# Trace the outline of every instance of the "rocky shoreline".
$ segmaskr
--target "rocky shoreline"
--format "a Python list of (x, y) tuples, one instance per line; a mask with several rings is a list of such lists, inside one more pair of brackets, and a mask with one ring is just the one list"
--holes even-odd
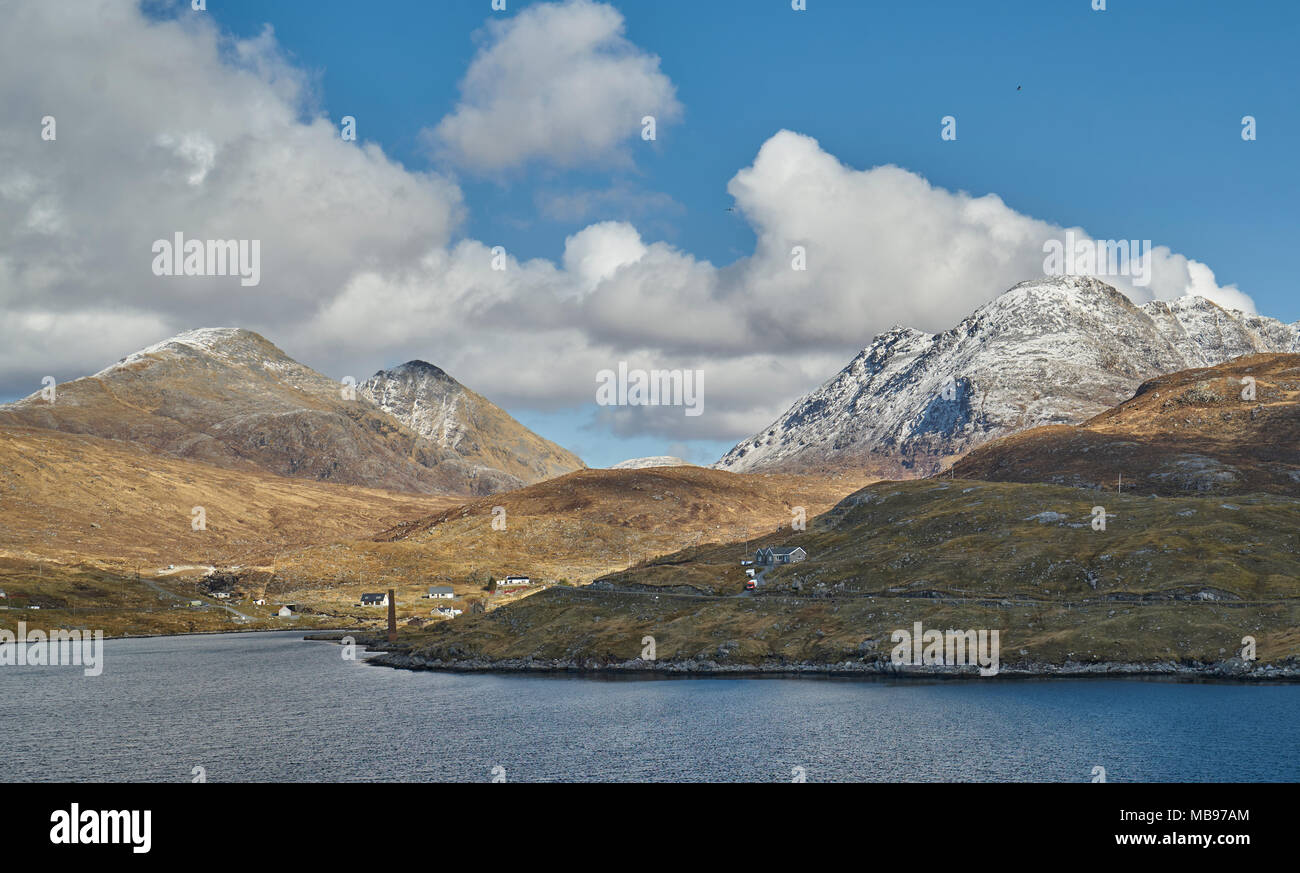
[[(689, 676), (860, 676), (929, 679), (982, 679), (974, 667), (899, 666), (887, 661), (850, 661), (834, 664), (805, 663), (725, 664), (710, 660), (654, 661), (637, 659), (620, 662), (602, 663), (596, 661), (521, 659), (491, 661), (471, 658), (450, 660), (432, 659), (392, 649), (369, 659), (369, 663), (398, 669), (477, 673), (588, 673), (625, 675), (650, 674)], [(1262, 664), (1235, 658), (1211, 664), (1166, 662), (1134, 663), (1120, 662), (1041, 664), (1027, 662), (1003, 665), (994, 678), (1052, 678), (1161, 677), (1187, 680), (1268, 681), (1300, 681), (1300, 663)]]

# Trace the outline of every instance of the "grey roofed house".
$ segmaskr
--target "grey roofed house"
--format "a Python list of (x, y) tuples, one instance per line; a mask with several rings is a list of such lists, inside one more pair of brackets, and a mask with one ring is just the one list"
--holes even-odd
[(383, 606), (388, 604), (388, 598), (386, 594), (382, 593), (363, 593), (361, 597), (361, 605), (368, 605)]
[(455, 598), (454, 588), (449, 586), (433, 586), (428, 588), (428, 598)]
[(808, 553), (801, 547), (767, 547), (757, 550), (755, 554), (755, 563), (762, 565), (771, 565), (797, 563), (806, 559)]

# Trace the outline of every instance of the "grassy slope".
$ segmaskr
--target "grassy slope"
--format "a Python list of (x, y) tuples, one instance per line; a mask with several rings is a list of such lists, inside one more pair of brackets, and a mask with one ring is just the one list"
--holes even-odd
[[(1233, 655), (1245, 634), (1257, 637), (1260, 658), (1277, 659), (1300, 654), (1300, 588), (1293, 576), (1300, 542), (1300, 500), (1271, 497), (1165, 499), (1089, 492), (1052, 486), (931, 480), (870, 485), (798, 534), (768, 537), (766, 542), (804, 545), (811, 560), (772, 572), (760, 597), (735, 597), (740, 587), (739, 546), (705, 547), (608, 577), (611, 592), (550, 592), (488, 615), (470, 617), (412, 639), (416, 649), (432, 657), (629, 659), (637, 656), (642, 635), (656, 636), (660, 659), (714, 657), (723, 645), (727, 664), (811, 660), (827, 662), (888, 656), (890, 632), (919, 620), (929, 627), (1000, 628), (1005, 660), (1088, 661), (1218, 660)], [(1105, 532), (1091, 529), (1094, 501), (1111, 513)], [(683, 581), (693, 582), (705, 597), (674, 596)], [(664, 587), (660, 597), (617, 589)]]
[(461, 386), (466, 401), (461, 410), (469, 437), (462, 437), (456, 449), (466, 461), (491, 467), (518, 477), (525, 483), (533, 483), (585, 468), (584, 462), (575, 454), (527, 429), (504, 410), (480, 395)]
[(279, 604), (256, 606), (246, 601), (233, 605), (247, 620), (239, 618), (197, 587), (193, 575), (170, 575), (157, 578), (146, 572), (138, 580), (133, 573), (115, 571), (93, 562), (69, 563), (0, 557), (0, 589), (5, 589), (10, 597), (0, 601), (0, 627), (14, 632), (21, 620), (29, 629), (80, 628), (103, 631), (106, 636), (150, 635), (239, 630), (332, 627), (339, 622), (309, 614), (286, 619), (274, 616)]
[(1212, 603), (1096, 604), (1067, 607), (1052, 603), (952, 603), (904, 598), (698, 598), (618, 592), (603, 594), (554, 588), (513, 607), (468, 617), (405, 636), (414, 652), (430, 659), (530, 659), (610, 663), (638, 658), (646, 634), (655, 637), (659, 661), (694, 659), (726, 664), (833, 664), (888, 659), (892, 631), (921, 621), (925, 628), (1000, 629), (1002, 663), (1085, 663), (1216, 662), (1235, 655), (1245, 634), (1254, 635), (1262, 661), (1281, 660), (1300, 651), (1295, 602), (1248, 608)]
[[(340, 607), (361, 579), (374, 579), (396, 588), (402, 600), (418, 597), (428, 585), (451, 585), (461, 597), (481, 597), (484, 580), (519, 572), (540, 581), (581, 583), (696, 543), (722, 543), (737, 538), (759, 536), (790, 525), (792, 507), (804, 506), (809, 517), (830, 507), (853, 486), (844, 480), (762, 474), (735, 474), (695, 467), (637, 470), (585, 470), (519, 490), (468, 503), (395, 526), (371, 540), (336, 542), (284, 553), (278, 557), (271, 591)], [(504, 507), (505, 530), (493, 528), (494, 508)]]
[[(485, 597), (484, 579), (521, 571), (541, 580), (584, 581), (702, 539), (720, 541), (788, 526), (793, 506), (804, 505), (810, 516), (833, 505), (853, 485), (844, 481), (761, 475), (740, 475), (698, 468), (615, 471), (591, 470), (461, 506), (458, 498), (413, 495), (285, 478), (255, 471), (231, 470), (156, 454), (123, 441), (31, 428), (0, 428), (0, 588), (10, 594), (0, 615), (0, 627), (13, 627), (20, 618), (33, 628), (85, 623), (91, 616), (108, 633), (158, 633), (229, 628), (235, 619), (198, 590), (202, 567), (172, 575), (156, 576), (168, 564), (239, 566), (239, 590), (273, 600), (265, 609), (245, 601), (234, 606), (256, 620), (239, 626), (285, 626), (270, 614), (279, 603), (294, 603), (328, 615), (295, 619), (299, 625), (379, 625), (387, 611), (356, 606), (361, 592), (397, 589), (400, 622), (429, 621), (433, 604), (421, 598), (428, 585), (452, 584), (462, 609)], [(189, 523), (194, 505), (206, 508), (207, 530), (193, 531)], [(507, 507), (506, 530), (492, 529), (493, 507)], [(533, 592), (494, 595), (494, 606)], [(195, 610), (186, 604), (196, 597), (205, 603)], [(136, 572), (165, 591), (136, 580)]]
[[(80, 622), (93, 613), (107, 632), (157, 633), (229, 626), (229, 613), (221, 609), (179, 618), (169, 603), (199, 596), (195, 582), (202, 570), (167, 578), (159, 583), (178, 596), (162, 599), (156, 590), (135, 581), (136, 570), (148, 579), (167, 565), (240, 565), (269, 571), (280, 551), (365, 535), (399, 521), (455, 503), (455, 498), (403, 494), (284, 478), (255, 471), (235, 471), (158, 455), (124, 442), (38, 429), (0, 428), (0, 588), (10, 594), (0, 615), (0, 626), (13, 627), (20, 617), (33, 627), (52, 627), (72, 619), (54, 606), (79, 607)], [(193, 506), (206, 508), (207, 530), (195, 531), (190, 527)], [(241, 605), (246, 615), (269, 611)], [(17, 608), (42, 604), (40, 612)]]

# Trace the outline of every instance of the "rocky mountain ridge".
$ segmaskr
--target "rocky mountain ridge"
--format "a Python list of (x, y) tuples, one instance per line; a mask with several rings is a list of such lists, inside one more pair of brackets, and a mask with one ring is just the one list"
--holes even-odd
[(853, 466), (893, 478), (930, 474), (991, 439), (1032, 427), (1082, 422), (1127, 399), (1143, 381), (1174, 371), (1214, 365), (1244, 354), (1300, 352), (1300, 325), (1222, 308), (1201, 297), (1136, 305), (1114, 288), (1094, 278), (1069, 276), (1023, 281), (981, 308), (952, 329), (934, 335), (900, 326), (881, 334), (837, 375), (799, 400), (767, 429), (734, 447), (714, 466), (731, 471), (774, 470), (797, 472)]
[(480, 468), (483, 475), (498, 471), (517, 478), (519, 487), (585, 468), (578, 456), (528, 430), (502, 409), (461, 384), (438, 367), (416, 359), (390, 370), (382, 370), (357, 387), (358, 394), (443, 451), (450, 452)]

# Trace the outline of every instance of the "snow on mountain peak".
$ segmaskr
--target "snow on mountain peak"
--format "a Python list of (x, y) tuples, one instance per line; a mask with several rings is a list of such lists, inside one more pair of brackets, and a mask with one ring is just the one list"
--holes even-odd
[(420, 360), (412, 360), (389, 370), (381, 370), (358, 386), (358, 394), (401, 421), (417, 433), (434, 441), (445, 448), (455, 450), (466, 432), (466, 393), (464, 387), (438, 367)]
[(734, 447), (714, 466), (727, 470), (812, 469), (850, 464), (874, 469), (889, 477), (931, 473), (976, 446), (1006, 433), (1041, 425), (1079, 422), (1128, 398), (1143, 380), (1180, 369), (1212, 365), (1243, 354), (1300, 351), (1300, 326), (1222, 308), (1202, 297), (1137, 306), (1114, 287), (1088, 276), (1059, 276), (1023, 281), (984, 305), (953, 328), (935, 335), (897, 326), (881, 334), (832, 379), (799, 400), (772, 425)]
[(132, 353), (96, 373), (95, 377), (104, 376), (117, 370), (156, 360), (161, 356), (191, 355), (195, 353), (233, 364), (257, 364), (265, 368), (274, 368), (288, 364), (301, 368), (272, 343), (256, 332), (236, 327), (208, 327), (188, 330)]

